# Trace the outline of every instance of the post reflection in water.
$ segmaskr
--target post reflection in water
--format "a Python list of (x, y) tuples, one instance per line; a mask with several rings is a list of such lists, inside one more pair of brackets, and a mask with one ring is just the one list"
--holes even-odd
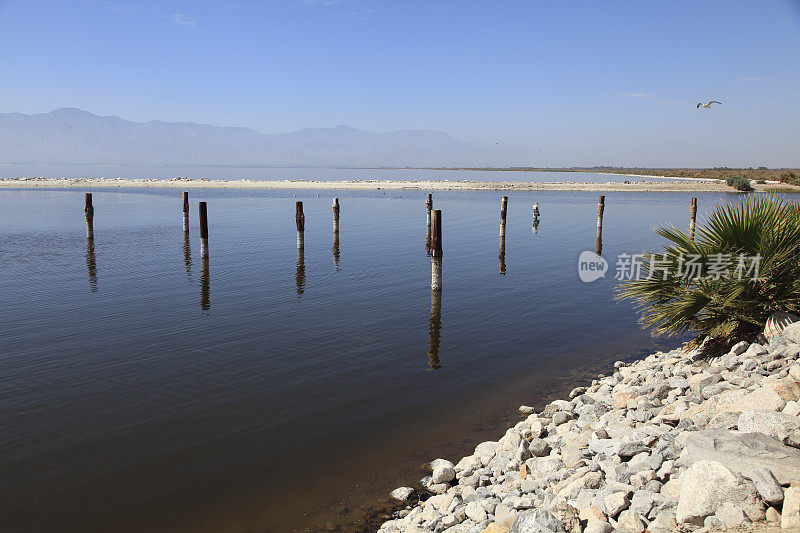
[(340, 259), (339, 236), (338, 228), (335, 232), (334, 230), (332, 253), (333, 259), (334, 264), (336, 268), (336, 272), (340, 270), (339, 263)]
[(296, 286), (297, 296), (299, 297), (304, 293), (306, 281), (304, 258), (304, 237), (303, 232), (297, 232), (297, 257), (296, 280)]
[(210, 310), (211, 306), (210, 301), (210, 261), (208, 255), (201, 255), (201, 275), (200, 279), (201, 291), (201, 310)]
[(533, 218), (532, 226), (532, 230), (533, 234), (538, 234), (539, 220), (538, 216)]
[(191, 268), (192, 264), (191, 255), (191, 250), (189, 236), (189, 232), (184, 232), (183, 237), (183, 247), (184, 261), (185, 271), (188, 279), (191, 281)]
[(431, 304), (429, 324), (429, 337), (428, 362), (429, 366), (428, 370), (437, 370), (441, 367), (439, 357), (439, 349), (442, 325), (441, 320), (442, 294), (442, 258), (432, 258), (431, 300)]
[(86, 263), (89, 277), (90, 291), (94, 293), (98, 291), (97, 280), (97, 274), (95, 250), (93, 238), (87, 238), (86, 245)]
[(505, 234), (501, 234), (500, 238), (499, 253), (498, 257), (500, 262), (500, 275), (506, 275), (505, 250)]

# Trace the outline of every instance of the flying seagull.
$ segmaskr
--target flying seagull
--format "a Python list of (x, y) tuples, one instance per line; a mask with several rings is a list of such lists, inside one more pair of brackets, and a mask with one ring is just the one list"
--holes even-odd
[(697, 106), (698, 110), (701, 106), (705, 108), (710, 108), (712, 103), (713, 105), (714, 103), (722, 105), (721, 104), (721, 102), (715, 101), (711, 101), (706, 104), (704, 104), (701, 102), (697, 104)]

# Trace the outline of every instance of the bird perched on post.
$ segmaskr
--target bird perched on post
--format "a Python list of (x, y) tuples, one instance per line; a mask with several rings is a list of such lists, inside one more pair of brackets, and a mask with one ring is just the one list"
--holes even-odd
[(705, 108), (710, 108), (712, 103), (713, 105), (714, 103), (722, 105), (721, 104), (721, 102), (715, 101), (711, 101), (706, 104), (704, 104), (701, 102), (697, 104), (697, 106), (698, 110), (701, 106)]

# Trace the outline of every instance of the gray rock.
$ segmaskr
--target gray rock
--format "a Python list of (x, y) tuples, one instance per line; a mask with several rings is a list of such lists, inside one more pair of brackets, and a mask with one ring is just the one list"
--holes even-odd
[(785, 446), (773, 438), (759, 433), (738, 433), (719, 430), (692, 431), (686, 440), (686, 444), (677, 464), (688, 467), (699, 461), (708, 460), (720, 462), (733, 472), (740, 475), (746, 475), (758, 468), (767, 468), (772, 472), (780, 484), (784, 485), (800, 479), (800, 450)]
[(655, 495), (653, 493), (646, 490), (637, 490), (634, 494), (631, 500), (630, 509), (642, 516), (647, 516), (654, 504), (654, 499)]
[(406, 501), (414, 491), (414, 489), (410, 487), (399, 487), (391, 492), (391, 497), (398, 500), (402, 501)]
[(748, 349), (750, 344), (745, 341), (741, 341), (737, 343), (730, 349), (729, 354), (737, 355), (737, 356), (743, 353)]
[(783, 501), (784, 496), (782, 488), (770, 470), (766, 468), (758, 468), (750, 472), (746, 476), (753, 484), (760, 495), (766, 502), (774, 505)]
[(693, 375), (687, 380), (691, 389), (696, 395), (700, 395), (701, 391), (705, 388), (718, 382), (722, 379), (718, 374), (702, 372), (702, 373)]
[(686, 378), (680, 377), (673, 377), (668, 379), (668, 383), (671, 388), (680, 389), (684, 389), (689, 388), (689, 382)]
[(617, 530), (628, 533), (644, 533), (646, 526), (641, 517), (635, 512), (631, 510), (626, 510), (620, 514), (617, 525)]
[(553, 414), (552, 421), (556, 426), (563, 424), (567, 422), (573, 418), (573, 416), (570, 412), (560, 411)]
[(599, 506), (606, 515), (612, 518), (617, 516), (620, 512), (628, 507), (630, 502), (626, 494), (622, 492), (615, 492), (610, 494), (603, 496)]
[(660, 512), (650, 524), (649, 531), (652, 533), (673, 533), (677, 528), (674, 511), (668, 510)]
[(438, 467), (443, 466), (447, 467), (454, 468), (454, 466), (452, 462), (448, 460), (439, 458), (438, 458), (429, 463), (431, 470), (435, 470)]
[(739, 431), (749, 433), (753, 432), (760, 433), (774, 437), (784, 444), (800, 449), (800, 418), (779, 412), (768, 410), (750, 410), (742, 413), (738, 419), (738, 427)]
[(682, 483), (678, 505), (676, 511), (676, 518), (679, 523), (686, 523), (702, 526), (706, 517), (713, 515), (724, 503), (728, 502), (738, 506), (754, 521), (763, 520), (764, 516), (764, 509), (757, 492), (751, 484), (738, 477), (722, 464), (714, 461), (697, 461), (681, 477)]
[(722, 506), (715, 514), (716, 518), (719, 519), (726, 528), (740, 527), (746, 523), (747, 519), (743, 510), (739, 507), (729, 502), (725, 502)]
[(781, 518), (781, 529), (796, 528), (800, 528), (800, 486), (794, 485), (788, 488), (785, 493)]
[(551, 450), (550, 447), (546, 441), (540, 438), (533, 438), (529, 444), (528, 449), (533, 456), (538, 457), (544, 457), (549, 455)]
[(465, 512), (465, 516), (478, 523), (479, 523), (487, 519), (487, 514), (485, 510), (481, 504), (477, 501), (472, 501), (466, 505)]
[(783, 336), (788, 340), (794, 343), (800, 344), (800, 322), (796, 322), (785, 327), (783, 331)]
[(539, 508), (539, 509), (521, 512), (514, 521), (508, 533), (566, 533), (560, 522), (551, 514), (547, 510)]
[(454, 468), (451, 463), (449, 464), (441, 464), (434, 468), (431, 478), (431, 483), (434, 484), (448, 483), (455, 478), (455, 472)]
[(737, 429), (739, 416), (735, 413), (727, 412), (723, 412), (717, 414), (711, 418), (706, 427), (709, 429), (723, 429), (728, 430)]
[(607, 522), (598, 520), (596, 520), (589, 523), (583, 531), (583, 533), (612, 533), (614, 530), (613, 526)]

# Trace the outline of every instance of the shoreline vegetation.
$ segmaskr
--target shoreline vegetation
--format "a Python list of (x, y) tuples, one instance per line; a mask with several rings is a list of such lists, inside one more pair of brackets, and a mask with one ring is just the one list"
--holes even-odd
[[(164, 188), (319, 189), (385, 190), (435, 190), (544, 191), (647, 192), (736, 192), (736, 189), (717, 179), (679, 179), (672, 181), (633, 181), (600, 183), (584, 182), (531, 182), (509, 181), (505, 182), (430, 180), (341, 180), (327, 181), (313, 180), (263, 180), (241, 179), (237, 180), (173, 178), (162, 179), (150, 178), (135, 179), (121, 178), (54, 178), (32, 177), (28, 178), (0, 178), (0, 188), (63, 188), (80, 187), (135, 188), (139, 187)], [(756, 192), (800, 193), (800, 186), (777, 183), (763, 183), (751, 182)]]

